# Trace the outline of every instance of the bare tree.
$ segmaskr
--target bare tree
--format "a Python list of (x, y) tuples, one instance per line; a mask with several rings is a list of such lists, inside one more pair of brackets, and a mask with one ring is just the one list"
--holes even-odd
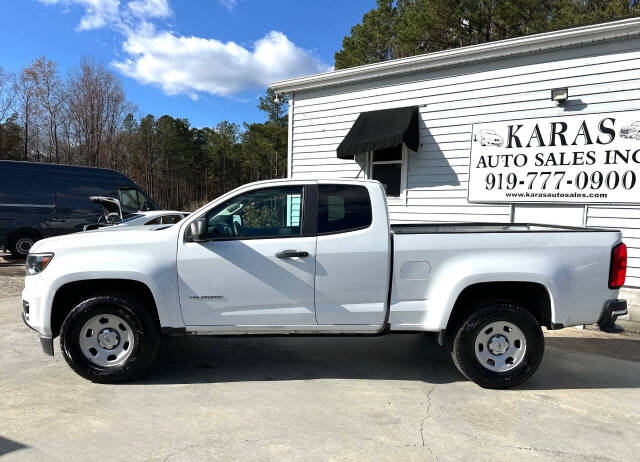
[(15, 104), (17, 115), (23, 130), (23, 152), (24, 160), (28, 160), (30, 143), (33, 136), (33, 127), (37, 113), (37, 109), (35, 91), (35, 85), (31, 75), (25, 67), (20, 73), (14, 81)]
[(13, 104), (15, 96), (14, 88), (12, 84), (13, 82), (13, 75), (6, 73), (0, 66), (0, 123), (3, 123), (6, 117), (8, 116)]
[[(127, 100), (120, 82), (102, 63), (98, 63), (85, 57), (80, 64), (80, 68), (70, 75), (68, 88), (69, 108), (69, 114), (78, 146), (92, 165), (99, 166), (101, 158), (110, 163), (114, 161), (117, 152), (111, 151), (116, 140), (115, 134), (121, 127), (127, 113), (132, 111), (132, 106)], [(111, 154), (111, 159), (105, 159), (107, 153)]]
[(58, 132), (65, 115), (63, 111), (64, 108), (65, 96), (64, 86), (57, 69), (57, 62), (48, 60), (43, 56), (33, 61), (25, 70), (33, 82), (34, 94), (43, 120), (41, 121), (44, 126), (42, 132), (46, 133), (48, 158), (55, 157), (55, 163), (60, 163), (59, 137)]

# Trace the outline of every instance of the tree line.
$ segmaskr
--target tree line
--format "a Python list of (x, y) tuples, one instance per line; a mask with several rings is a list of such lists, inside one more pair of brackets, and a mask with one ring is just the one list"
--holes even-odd
[(636, 16), (640, 14), (640, 0), (377, 0), (377, 7), (364, 15), (361, 22), (352, 27), (349, 35), (344, 36), (341, 49), (335, 53), (335, 68), (341, 69), (420, 54), (515, 37)]
[(78, 67), (63, 76), (55, 61), (40, 56), (14, 75), (0, 69), (0, 159), (4, 159), (111, 168), (127, 175), (151, 195), (160, 206), (168, 209), (191, 210), (229, 190), (247, 182), (287, 176), (287, 98), (278, 98), (270, 91), (260, 98), (258, 106), (267, 116), (267, 122), (236, 124), (224, 120), (213, 127), (193, 128), (187, 119), (168, 116), (136, 116), (137, 108), (127, 97), (119, 79), (101, 63), (88, 58), (82, 60)]

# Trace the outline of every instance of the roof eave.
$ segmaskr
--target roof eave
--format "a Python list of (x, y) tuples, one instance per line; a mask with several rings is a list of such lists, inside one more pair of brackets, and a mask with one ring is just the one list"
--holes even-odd
[(475, 45), (361, 66), (280, 81), (269, 84), (270, 88), (279, 93), (283, 93), (349, 83), (403, 73), (470, 63), (475, 61), (486, 60), (535, 52), (556, 48), (576, 46), (584, 43), (616, 39), (640, 34), (640, 17), (556, 31)]

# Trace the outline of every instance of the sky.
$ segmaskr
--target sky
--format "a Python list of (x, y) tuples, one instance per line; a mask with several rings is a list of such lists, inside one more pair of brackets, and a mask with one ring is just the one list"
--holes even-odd
[(9, 72), (16, 72), (36, 58), (43, 55), (58, 63), (60, 71), (65, 74), (77, 67), (82, 57), (91, 57), (106, 64), (121, 80), (129, 98), (138, 108), (138, 115), (168, 115), (189, 119), (194, 127), (213, 126), (224, 119), (236, 123), (264, 121), (264, 115), (257, 109), (258, 97), (264, 94), (268, 82), (331, 70), (334, 62), (333, 55), (341, 46), (342, 39), (367, 11), (375, 7), (376, 0), (0, 0), (0, 15), (3, 19), (0, 31), (0, 67)]

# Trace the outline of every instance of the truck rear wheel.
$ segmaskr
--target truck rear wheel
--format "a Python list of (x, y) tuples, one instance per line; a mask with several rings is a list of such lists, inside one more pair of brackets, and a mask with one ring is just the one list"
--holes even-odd
[(130, 380), (142, 374), (151, 364), (156, 354), (160, 341), (160, 331), (154, 318), (141, 302), (126, 295), (114, 294), (101, 294), (85, 299), (72, 309), (65, 319), (61, 328), (60, 340), (63, 356), (73, 370), (86, 379), (99, 383), (116, 383)]
[(483, 388), (502, 389), (514, 387), (526, 381), (537, 369), (542, 359), (544, 351), (544, 337), (539, 323), (531, 313), (519, 305), (501, 302), (486, 302), (478, 305), (456, 330), (451, 350), (453, 361), (461, 373)]

